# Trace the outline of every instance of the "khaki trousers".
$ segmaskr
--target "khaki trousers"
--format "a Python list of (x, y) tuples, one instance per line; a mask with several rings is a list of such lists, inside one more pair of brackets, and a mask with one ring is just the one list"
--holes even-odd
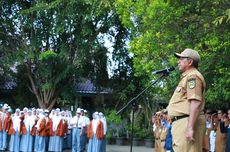
[(194, 137), (195, 141), (191, 142), (186, 139), (186, 133), (188, 122), (188, 118), (183, 118), (172, 123), (172, 131), (171, 129), (172, 136), (172, 140), (173, 148), (174, 152), (202, 152), (203, 143), (203, 139), (205, 132), (205, 117), (204, 115), (200, 115), (195, 125), (194, 132)]
[(156, 148), (154, 152), (166, 152), (166, 149), (164, 148), (165, 146), (165, 142), (164, 140), (163, 142), (159, 139), (154, 142), (156, 142), (157, 150)]

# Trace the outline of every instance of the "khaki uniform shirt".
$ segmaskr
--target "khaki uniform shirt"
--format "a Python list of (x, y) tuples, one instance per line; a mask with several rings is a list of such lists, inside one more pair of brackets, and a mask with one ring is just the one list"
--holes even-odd
[(172, 118), (174, 116), (190, 115), (189, 114), (190, 100), (197, 100), (201, 102), (202, 102), (201, 111), (203, 110), (205, 102), (204, 98), (205, 88), (206, 87), (204, 78), (203, 77), (199, 71), (195, 68), (190, 69), (181, 74), (181, 79), (176, 89), (175, 90), (173, 95), (171, 99), (167, 108), (169, 116)]
[(215, 152), (224, 152), (225, 151), (226, 143), (226, 134), (225, 133), (221, 133), (220, 128), (220, 122), (218, 122), (217, 127), (216, 133), (215, 144)]

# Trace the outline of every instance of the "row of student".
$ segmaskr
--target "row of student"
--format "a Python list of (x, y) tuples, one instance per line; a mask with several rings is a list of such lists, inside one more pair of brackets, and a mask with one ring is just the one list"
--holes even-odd
[[(90, 121), (86, 115), (87, 111), (82, 109), (78, 108), (76, 112), (76, 116), (72, 117), (71, 112), (69, 111), (62, 111), (58, 108), (51, 111), (50, 114), (48, 110), (36, 109), (32, 109), (24, 108), (22, 112), (20, 109), (16, 109), (14, 114), (8, 105), (5, 103), (0, 112), (0, 150), (7, 150), (16, 152), (19, 151), (23, 151), (27, 152), (34, 151), (56, 151), (61, 152), (65, 147), (72, 148), (72, 152), (82, 152), (86, 150), (86, 144), (89, 139), (88, 152), (101, 152), (105, 151), (105, 145), (106, 123), (106, 119), (102, 113), (95, 112), (93, 115), (93, 120)], [(71, 145), (68, 143), (72, 143)]]
[(204, 142), (203, 151), (206, 152), (230, 152), (230, 108), (227, 112), (227, 113), (222, 110), (213, 111), (211, 110), (207, 110), (205, 114), (206, 118), (206, 129), (204, 137)]
[[(222, 110), (213, 111), (209, 110), (206, 110), (205, 114), (206, 120), (206, 129), (203, 140), (203, 152), (230, 152), (230, 108), (227, 112), (227, 113)], [(159, 152), (169, 152), (173, 151), (172, 148), (172, 144), (171, 125), (172, 123), (166, 112), (161, 111), (152, 116), (153, 129), (155, 140), (155, 147), (154, 151)]]
[(172, 143), (171, 126), (171, 121), (167, 113), (168, 112), (157, 112), (156, 114), (152, 116), (153, 129), (155, 141), (154, 152), (172, 152)]

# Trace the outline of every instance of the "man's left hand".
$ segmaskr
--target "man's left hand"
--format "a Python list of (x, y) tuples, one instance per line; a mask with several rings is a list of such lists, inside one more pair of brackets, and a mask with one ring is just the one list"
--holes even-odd
[(194, 136), (194, 130), (191, 128), (187, 128), (186, 135), (187, 140), (190, 141), (194, 141), (193, 134)]

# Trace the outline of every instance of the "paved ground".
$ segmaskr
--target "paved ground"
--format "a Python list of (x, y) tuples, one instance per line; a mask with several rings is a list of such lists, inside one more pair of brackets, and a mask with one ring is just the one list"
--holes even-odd
[[(106, 148), (106, 152), (130, 152), (130, 145), (121, 145), (123, 146), (115, 145), (107, 145)], [(145, 146), (133, 146), (132, 148), (132, 152), (154, 152), (154, 148), (149, 148)], [(71, 152), (71, 150), (66, 150), (63, 152)]]
[[(121, 146), (115, 145), (107, 145), (107, 150), (105, 151), (110, 152), (130, 152), (130, 145)], [(145, 146), (133, 146), (132, 148), (132, 152), (153, 152), (154, 150), (153, 148), (149, 148)]]

